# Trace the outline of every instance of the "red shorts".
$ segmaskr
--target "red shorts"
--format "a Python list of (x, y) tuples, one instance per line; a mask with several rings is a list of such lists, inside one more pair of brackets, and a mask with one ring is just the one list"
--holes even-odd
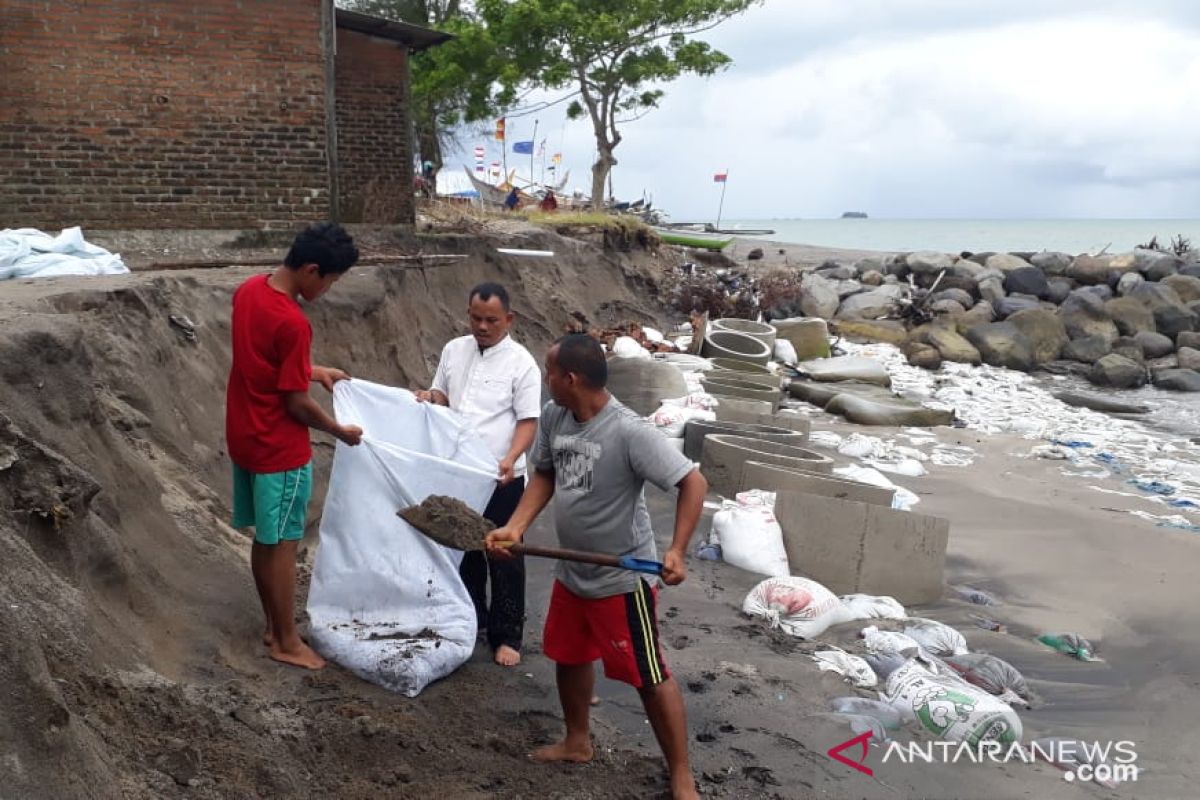
[(656, 620), (656, 591), (640, 579), (636, 591), (599, 599), (583, 598), (573, 593), (556, 579), (544, 628), (543, 653), (552, 660), (563, 665), (587, 664), (602, 659), (606, 677), (640, 688), (657, 685), (671, 677), (661, 653)]

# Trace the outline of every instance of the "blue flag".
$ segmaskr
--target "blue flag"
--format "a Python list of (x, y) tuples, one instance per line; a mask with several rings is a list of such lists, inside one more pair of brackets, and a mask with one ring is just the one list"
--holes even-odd
[(534, 151), (534, 140), (529, 140), (527, 141), (518, 141), (513, 144), (513, 153), (522, 154), (532, 155)]

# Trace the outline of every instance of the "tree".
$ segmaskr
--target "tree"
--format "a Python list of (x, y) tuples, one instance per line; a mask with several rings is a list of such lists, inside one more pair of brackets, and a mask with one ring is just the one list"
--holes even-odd
[(571, 101), (567, 115), (574, 119), (586, 116), (591, 120), (598, 155), (592, 170), (592, 204), (598, 208), (603, 204), (605, 183), (616, 161), (613, 152), (623, 139), (619, 126), (644, 115), (657, 106), (665, 92), (657, 86), (687, 73), (709, 76), (731, 64), (730, 57), (693, 37), (716, 26), (762, 0), (476, 0), (477, 13), (486, 24), (491, 37), (508, 57), (506, 73), (496, 76), (507, 99), (515, 98), (519, 82), (528, 80), (547, 90), (571, 90), (556, 102)]

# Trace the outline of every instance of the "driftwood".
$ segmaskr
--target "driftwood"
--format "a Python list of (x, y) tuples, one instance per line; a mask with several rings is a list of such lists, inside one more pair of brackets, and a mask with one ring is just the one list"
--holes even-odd
[[(228, 260), (183, 261), (171, 262), (155, 262), (147, 266), (134, 267), (131, 271), (140, 272), (197, 269), (221, 269), (226, 268), (276, 266), (282, 262), (278, 256), (272, 258)], [(354, 266), (379, 266), (401, 262), (414, 262), (421, 264), (428, 262), (461, 260), (470, 257), (466, 254), (418, 254), (414, 255), (371, 256), (360, 259)]]

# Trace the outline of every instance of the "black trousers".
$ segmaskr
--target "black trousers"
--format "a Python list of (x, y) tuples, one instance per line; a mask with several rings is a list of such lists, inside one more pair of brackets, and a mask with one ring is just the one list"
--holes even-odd
[[(472, 551), (465, 554), (460, 566), (460, 575), (474, 603), (480, 630), (486, 629), (488, 643), (494, 650), (504, 644), (519, 651), (522, 643), (525, 612), (525, 558), (520, 556), (507, 560), (489, 560), (482, 551)], [(498, 526), (506, 525), (521, 499), (525, 485), (525, 477), (520, 477), (507, 485), (497, 487), (483, 515)], [(487, 581), (491, 578), (491, 598), (488, 604)]]

